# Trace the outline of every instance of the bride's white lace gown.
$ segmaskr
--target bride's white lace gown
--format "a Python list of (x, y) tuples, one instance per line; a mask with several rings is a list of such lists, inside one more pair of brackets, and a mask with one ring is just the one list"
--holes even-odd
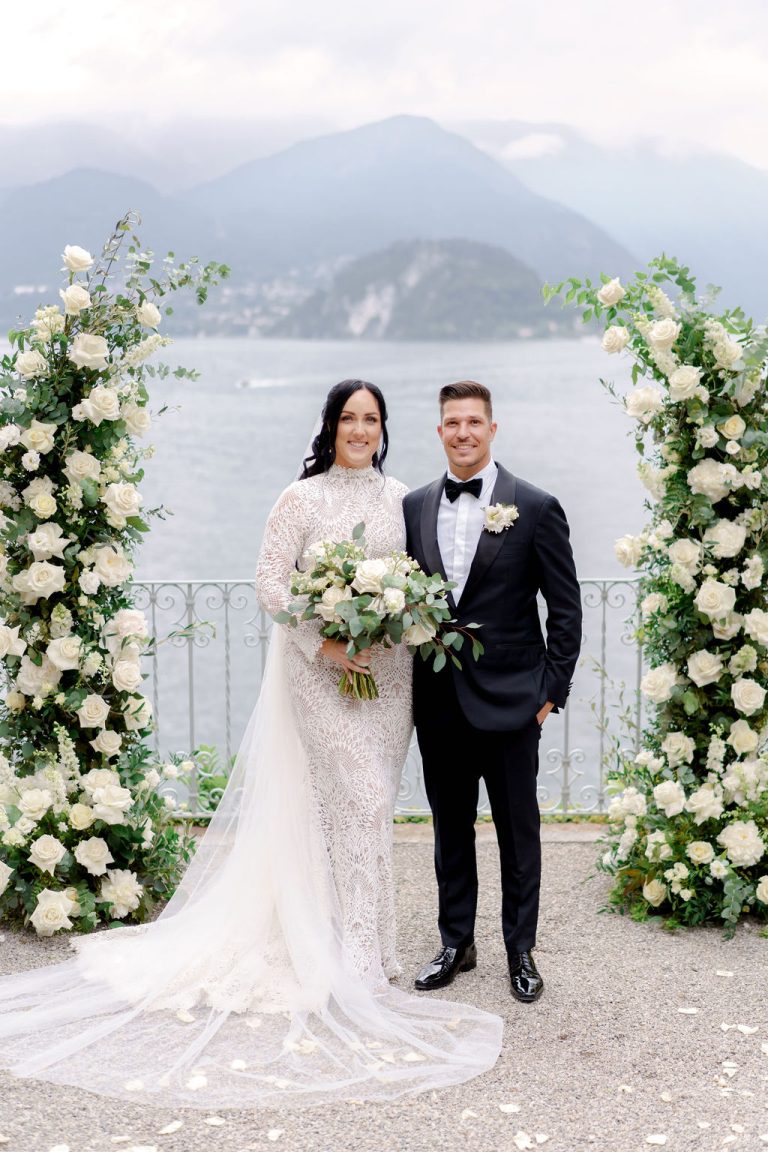
[[(79, 940), (72, 960), (0, 978), (0, 1069), (118, 1097), (203, 1108), (308, 1105), (343, 1099), (384, 1099), (461, 1082), (492, 1067), (501, 1048), (501, 1019), (471, 1007), (400, 991), (385, 980), (396, 969), (390, 836), (395, 791), (410, 732), (409, 658), (405, 650), (376, 651), (372, 663), (380, 693), (379, 701), (355, 702), (338, 696), (339, 669), (319, 654), (319, 627), (310, 621), (295, 630), (275, 626), (258, 704), (246, 729), (224, 797), (175, 895), (153, 924), (104, 932)], [(257, 579), (259, 599), (270, 612), (288, 604), (291, 573), (310, 543), (327, 538), (345, 539), (362, 520), (371, 557), (403, 546), (402, 486), (370, 469), (348, 471), (334, 466), (326, 475), (295, 483), (281, 496), (267, 526)]]
[[(392, 864), (392, 824), (396, 794), (412, 728), (410, 691), (411, 659), (405, 646), (374, 650), (370, 664), (380, 694), (376, 701), (358, 701), (338, 694), (340, 667), (318, 653), (322, 639), (317, 623), (309, 622), (287, 631), (286, 664), (301, 740), (307, 755), (313, 800), (328, 850), (342, 915), (344, 946), (355, 969), (372, 984), (399, 972), (395, 954), (395, 915)], [(406, 548), (401, 500), (407, 489), (395, 479), (385, 478), (373, 468), (347, 469), (334, 465), (327, 473), (294, 483), (280, 497), (268, 520), (256, 575), (257, 596), (262, 606), (272, 615), (289, 606), (291, 577), (310, 545), (319, 541), (350, 539), (356, 524), (365, 523), (366, 554), (372, 559)]]

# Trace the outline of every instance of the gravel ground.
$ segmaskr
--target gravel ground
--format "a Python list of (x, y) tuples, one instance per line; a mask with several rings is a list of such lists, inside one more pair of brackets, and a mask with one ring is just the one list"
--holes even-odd
[[(204, 1113), (156, 1111), (60, 1087), (20, 1081), (0, 1072), (0, 1129), (8, 1152), (64, 1152), (112, 1152), (122, 1149), (146, 1152), (242, 1152), (272, 1148), (279, 1152), (452, 1152), (467, 1149), (501, 1152), (540, 1146), (547, 1152), (642, 1152), (652, 1134), (671, 1152), (768, 1148), (768, 1013), (766, 994), (768, 943), (754, 926), (742, 927), (731, 942), (712, 929), (667, 934), (657, 924), (639, 925), (624, 917), (599, 913), (606, 894), (606, 879), (594, 875), (592, 828), (555, 826), (545, 829), (543, 902), (537, 960), (547, 983), (543, 998), (533, 1006), (520, 1005), (509, 995), (498, 918), (497, 852), (491, 828), (481, 829), (478, 850), (482, 891), (477, 930), (479, 965), (437, 996), (465, 1000), (504, 1015), (504, 1053), (491, 1073), (460, 1087), (384, 1105), (340, 1105), (301, 1112), (225, 1112), (222, 1126), (207, 1125)], [(398, 881), (400, 950), (407, 975), (399, 981), (406, 988), (413, 973), (437, 948), (430, 828), (406, 826), (398, 828), (395, 856)], [(6, 934), (0, 944), (0, 972), (51, 962), (66, 953), (66, 943)], [(176, 1118), (184, 1125), (172, 1135), (160, 1135), (158, 1130)]]

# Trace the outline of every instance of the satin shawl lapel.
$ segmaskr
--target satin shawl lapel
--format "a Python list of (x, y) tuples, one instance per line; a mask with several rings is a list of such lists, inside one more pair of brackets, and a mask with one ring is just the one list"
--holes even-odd
[[(509, 531), (515, 531), (513, 526), (496, 534), (483, 529), (461, 598), (464, 602), (481, 581), (504, 543)], [(490, 503), (514, 504), (516, 491), (516, 478), (499, 464), (497, 479), (491, 497)]]
[[(445, 483), (445, 474), (431, 485), (425, 495), (422, 505), (420, 521), (420, 529), (422, 550), (425, 562), (430, 574), (438, 574), (445, 578), (445, 565), (439, 549), (437, 533), (437, 522), (439, 506)], [(451, 605), (455, 608), (452, 593), (448, 593), (448, 598)]]

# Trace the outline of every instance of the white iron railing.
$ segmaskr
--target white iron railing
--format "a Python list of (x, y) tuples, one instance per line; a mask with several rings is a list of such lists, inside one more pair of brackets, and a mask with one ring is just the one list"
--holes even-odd
[[(184, 628), (186, 632), (160, 643), (150, 660), (144, 690), (152, 701), (156, 725), (152, 739), (159, 759), (173, 752), (195, 753), (196, 770), (185, 800), (191, 816), (201, 815), (218, 793), (258, 693), (272, 623), (257, 605), (253, 585), (246, 581), (216, 581), (145, 581), (134, 584), (134, 601), (147, 615), (151, 632), (159, 641)], [(581, 580), (584, 615), (584, 642), (567, 709), (546, 720), (540, 754), (539, 797), (542, 811), (569, 814), (602, 812), (606, 809), (605, 776), (620, 713), (624, 713), (633, 727), (625, 741), (637, 744), (642, 721), (640, 687), (643, 655), (633, 636), (638, 582), (626, 578)], [(412, 741), (396, 806), (398, 814), (421, 815), (428, 813), (416, 740)], [(481, 811), (488, 803), (481, 791)]]

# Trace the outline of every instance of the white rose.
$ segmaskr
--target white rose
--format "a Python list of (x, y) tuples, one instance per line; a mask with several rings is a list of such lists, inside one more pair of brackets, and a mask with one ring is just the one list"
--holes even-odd
[(123, 405), (121, 412), (121, 419), (125, 422), (128, 432), (134, 436), (143, 436), (148, 432), (151, 426), (151, 416), (147, 406), (140, 406), (133, 401), (131, 401)]
[(105, 840), (99, 837), (92, 837), (77, 845), (74, 852), (75, 860), (92, 875), (104, 875), (107, 871), (108, 866), (114, 859)]
[(664, 318), (651, 324), (647, 332), (647, 339), (654, 349), (663, 350), (670, 349), (678, 338), (682, 326), (670, 318)]
[(342, 589), (335, 585), (331, 585), (324, 592), (320, 601), (315, 604), (314, 610), (315, 614), (327, 622), (337, 621), (341, 618), (337, 615), (336, 606), (343, 601), (348, 601), (352, 599), (351, 589), (347, 586)]
[(689, 657), (687, 663), (688, 674), (691, 680), (700, 688), (717, 682), (723, 674), (723, 664), (721, 658), (717, 655), (704, 650), (699, 650)]
[(120, 521), (116, 526), (120, 527), (124, 526), (126, 519), (138, 515), (143, 499), (137, 488), (132, 484), (125, 482), (108, 484), (101, 499), (115, 520)]
[(384, 607), (388, 615), (395, 616), (404, 610), (406, 601), (404, 592), (400, 589), (396, 588), (385, 588), (383, 595), (383, 599)]
[(86, 479), (97, 480), (101, 471), (101, 465), (97, 458), (90, 453), (85, 451), (76, 450), (66, 457), (64, 472), (71, 484), (76, 485)]
[(91, 297), (87, 290), (78, 284), (73, 284), (61, 291), (59, 293), (64, 305), (65, 314), (69, 316), (77, 316), (82, 311), (91, 307), (92, 302)]
[(30, 918), (31, 922), (40, 937), (49, 937), (61, 929), (70, 930), (73, 926), (69, 916), (73, 909), (72, 902), (64, 892), (56, 892), (46, 889), (38, 894), (36, 907)]
[(404, 630), (402, 640), (407, 645), (418, 646), (431, 640), (436, 635), (436, 628), (431, 622), (426, 624), (420, 622), (416, 622)]
[(92, 796), (93, 792), (97, 789), (113, 785), (120, 786), (120, 776), (114, 769), (104, 768), (99, 768), (90, 770), (82, 776), (80, 782), (85, 792)]
[(625, 396), (625, 408), (628, 415), (646, 424), (650, 422), (655, 414), (663, 408), (663, 395), (659, 389), (651, 385), (646, 385), (636, 388)]
[(96, 738), (90, 742), (93, 748), (108, 758), (111, 758), (119, 753), (122, 743), (122, 737), (117, 733), (110, 730), (102, 729)]
[(744, 615), (744, 629), (749, 637), (764, 646), (768, 646), (768, 612), (761, 609), (754, 609)]
[(25, 605), (33, 605), (41, 598), (47, 598), (54, 594), (63, 590), (66, 580), (65, 571), (63, 567), (51, 564), (47, 561), (35, 561), (29, 568), (13, 578), (12, 584), (14, 589), (19, 592)]
[(643, 678), (641, 682), (641, 690), (654, 703), (661, 704), (670, 698), (678, 677), (678, 671), (673, 663), (665, 663), (649, 671)]
[(57, 425), (50, 423), (42, 423), (34, 418), (29, 427), (22, 432), (20, 440), (23, 445), (30, 450), (42, 455), (51, 451), (54, 446), (54, 436)]
[(682, 565), (690, 574), (697, 572), (700, 564), (701, 556), (701, 545), (688, 538), (682, 538), (675, 541), (668, 549), (668, 554), (673, 563)]
[(670, 732), (662, 743), (661, 747), (668, 759), (670, 767), (675, 767), (683, 763), (690, 763), (695, 749), (695, 741), (681, 732)]
[(720, 519), (706, 530), (704, 537), (705, 543), (709, 545), (714, 556), (719, 559), (735, 557), (743, 548), (746, 538), (746, 529), (743, 525), (724, 519)]
[(125, 812), (132, 806), (133, 798), (129, 790), (119, 785), (110, 785), (94, 789), (92, 799), (95, 818), (111, 825), (124, 823)]
[(95, 595), (101, 584), (100, 576), (90, 569), (83, 570), (78, 578), (78, 583), (85, 595), (90, 596)]
[(6, 625), (0, 625), (0, 659), (9, 655), (22, 656), (27, 646), (25, 641), (19, 637), (20, 625), (10, 627)]
[(30, 788), (21, 792), (18, 803), (18, 807), (22, 815), (35, 822), (39, 821), (49, 809), (53, 802), (53, 794), (46, 789)]
[(14, 869), (10, 868), (4, 861), (0, 861), (0, 895), (2, 895), (7, 889), (11, 876), (13, 875)]
[(15, 424), (11, 423), (0, 427), (0, 453), (4, 452), (10, 447), (16, 446), (20, 442), (21, 428)]
[(642, 537), (626, 535), (614, 541), (614, 551), (617, 559), (624, 567), (631, 568), (637, 568), (644, 545)]
[(768, 875), (764, 875), (760, 879), (756, 887), (756, 898), (765, 904), (768, 904)]
[(739, 756), (756, 751), (759, 743), (759, 734), (751, 728), (746, 720), (740, 719), (731, 724), (727, 741)]
[(133, 697), (125, 703), (122, 708), (125, 727), (127, 731), (139, 731), (150, 727), (152, 716), (152, 708), (149, 700), (144, 697)]
[(764, 576), (764, 566), (761, 558), (756, 555), (752, 555), (747, 561), (744, 567), (741, 578), (743, 585), (749, 590), (753, 590), (760, 587)]
[(719, 430), (727, 440), (739, 440), (743, 435), (746, 430), (746, 423), (740, 415), (734, 414), (718, 426)]
[(105, 647), (114, 656), (119, 652), (126, 640), (138, 638), (144, 641), (148, 636), (148, 626), (146, 618), (141, 610), (133, 609), (120, 609), (103, 628), (103, 636)]
[(703, 582), (695, 598), (694, 602), (699, 612), (711, 619), (718, 620), (724, 619), (733, 611), (735, 604), (735, 593), (734, 589), (723, 583), (710, 578)]
[(136, 316), (140, 323), (144, 326), (152, 328), (157, 328), (162, 318), (159, 308), (153, 303), (145, 299), (136, 309)]
[(32, 497), (28, 502), (29, 506), (38, 518), (45, 521), (57, 512), (57, 504), (55, 499), (50, 492), (41, 490)]
[(97, 385), (92, 389), (87, 398), (83, 400), (80, 406), (81, 412), (77, 419), (84, 417), (98, 427), (103, 421), (113, 421), (118, 420), (120, 416), (119, 397), (117, 392), (114, 388), (104, 385)]
[(701, 446), (705, 448), (712, 448), (718, 443), (719, 437), (715, 428), (710, 425), (705, 425), (698, 429), (696, 435), (696, 439)]
[(647, 616), (659, 611), (666, 611), (668, 607), (668, 602), (667, 597), (659, 593), (651, 593), (641, 601), (641, 610), (643, 614)]
[(10, 711), (15, 712), (23, 711), (26, 706), (26, 697), (21, 691), (11, 690), (6, 694), (5, 701), (6, 706)]
[(66, 848), (58, 839), (50, 835), (43, 835), (34, 841), (30, 846), (28, 858), (39, 870), (53, 875), (56, 867), (61, 861), (66, 853)]
[(721, 640), (728, 640), (733, 638), (740, 630), (743, 624), (743, 617), (736, 613), (731, 613), (722, 620), (712, 622), (712, 629), (714, 637)]
[(79, 664), (82, 648), (82, 641), (77, 636), (70, 636), (52, 640), (47, 647), (46, 654), (53, 665), (61, 671), (76, 670)]
[(56, 686), (61, 678), (61, 671), (54, 666), (44, 654), (41, 665), (36, 664), (26, 655), (21, 658), (18, 674), (16, 678), (16, 688), (27, 695), (32, 697), (48, 695)]
[[(105, 337), (84, 333), (80, 333), (75, 336), (67, 358), (79, 368), (85, 368), (96, 371), (101, 371), (108, 367), (107, 357), (109, 353), (109, 347)], [(90, 402), (90, 396), (88, 401), (83, 402), (84, 404)], [(101, 421), (93, 421), (97, 423)]]
[(100, 898), (109, 902), (111, 915), (118, 919), (123, 918), (138, 907), (144, 888), (139, 884), (135, 873), (128, 870), (116, 870), (108, 871), (107, 879), (102, 882)]
[(597, 293), (597, 298), (600, 303), (607, 307), (611, 307), (621, 301), (626, 294), (625, 290), (621, 284), (620, 279), (617, 277), (606, 282)]
[(753, 820), (747, 821), (735, 821), (725, 827), (717, 838), (718, 843), (725, 849), (727, 857), (734, 866), (741, 867), (749, 867), (757, 863), (765, 853), (765, 846), (760, 836), (757, 826)]
[(602, 349), (611, 355), (619, 352), (627, 346), (630, 340), (630, 333), (626, 327), (613, 325), (607, 328), (602, 339)]
[(693, 863), (697, 865), (708, 864), (714, 859), (715, 853), (711, 844), (705, 841), (693, 841), (687, 846), (686, 853)]
[(357, 592), (377, 594), (382, 592), (382, 579), (388, 572), (386, 561), (382, 559), (373, 559), (359, 562), (356, 567), (354, 579), (352, 583)]
[(93, 258), (89, 252), (80, 246), (74, 245), (66, 245), (62, 256), (66, 269), (72, 272), (77, 272), (86, 271), (91, 268), (94, 262)]
[(111, 545), (103, 545), (93, 548), (93, 566), (102, 583), (108, 587), (116, 587), (124, 583), (131, 577), (132, 567), (130, 562), (120, 547)]
[(669, 389), (670, 399), (675, 402), (686, 400), (694, 396), (701, 379), (701, 373), (700, 369), (687, 365), (681, 365), (669, 376)]
[(18, 354), (16, 358), (15, 365), (17, 371), (23, 378), (29, 380), (40, 377), (45, 377), (48, 373), (48, 362), (44, 356), (38, 351), (33, 349)]
[[(82, 831), (91, 826), (95, 819), (92, 807), (83, 803), (79, 802), (72, 805), (68, 816), (71, 826), (78, 831)], [(77, 850), (74, 855), (77, 857)]]
[(685, 805), (686, 810), (694, 815), (694, 820), (697, 825), (709, 819), (718, 819), (722, 814), (724, 807), (721, 789), (709, 785), (704, 785), (690, 795)]
[(762, 709), (767, 691), (751, 678), (741, 678), (734, 682), (731, 688), (731, 695), (736, 709), (749, 717)]
[(72, 538), (65, 537), (60, 526), (54, 522), (40, 523), (37, 528), (27, 536), (27, 545), (36, 561), (46, 560), (53, 557), (62, 558), (65, 548), (72, 542)]
[(112, 683), (118, 691), (133, 693), (140, 685), (142, 681), (142, 674), (140, 665), (132, 660), (122, 659), (115, 662), (112, 671)]
[(646, 900), (651, 906), (656, 907), (662, 904), (667, 895), (667, 888), (659, 879), (652, 879), (644, 884), (643, 889), (643, 895)]
[(714, 502), (721, 500), (729, 493), (734, 479), (738, 476), (737, 470), (730, 464), (723, 464), (711, 458), (705, 458), (688, 471), (687, 479), (690, 490), (695, 494), (703, 494)]
[(103, 698), (97, 694), (87, 695), (77, 712), (78, 717), (81, 727), (105, 727), (109, 713), (109, 706)]
[(653, 792), (654, 799), (658, 807), (663, 810), (668, 818), (680, 814), (685, 807), (686, 797), (682, 786), (678, 781), (666, 780), (654, 787)]

